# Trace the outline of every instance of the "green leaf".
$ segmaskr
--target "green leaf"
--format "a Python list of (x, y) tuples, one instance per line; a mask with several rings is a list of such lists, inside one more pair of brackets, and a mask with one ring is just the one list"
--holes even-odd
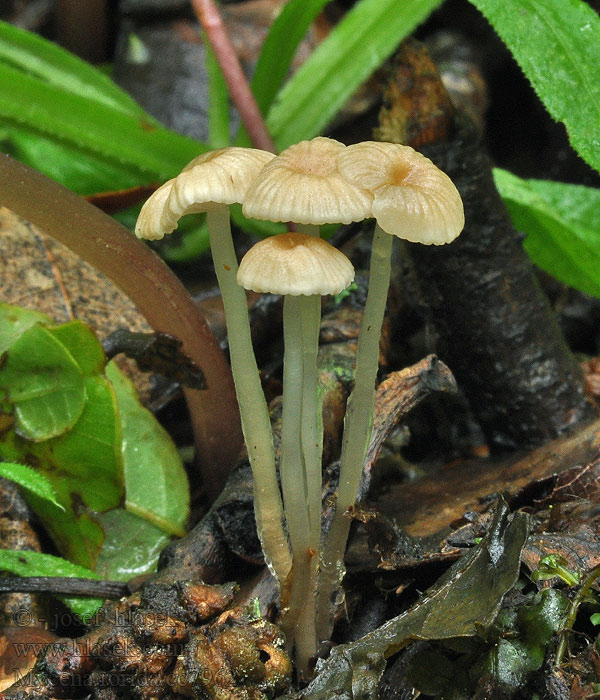
[(120, 423), (115, 394), (110, 383), (102, 376), (92, 376), (85, 379), (85, 394), (87, 398), (80, 418), (70, 430), (55, 438), (35, 443), (21, 438), (12, 431), (5, 431), (0, 437), (0, 454), (3, 459), (15, 462), (26, 462), (32, 465), (52, 483), (58, 502), (66, 509), (62, 513), (55, 506), (32, 495), (29, 499), (32, 507), (51, 536), (62, 555), (70, 560), (93, 569), (104, 538), (104, 534), (97, 514), (119, 507), (124, 494)]
[(600, 296), (600, 190), (577, 185), (535, 180), (524, 180), (506, 171), (495, 169), (494, 174), (495, 182), (511, 215), (515, 227), (526, 234), (524, 246), (534, 263), (561, 281), (595, 297)]
[(78, 320), (74, 320), (53, 327), (48, 330), (69, 352), (85, 375), (99, 374), (103, 371), (106, 360), (103, 348), (97, 337), (88, 325)]
[(441, 0), (404, 0), (401, 4), (396, 0), (361, 0), (345, 16), (281, 90), (267, 117), (267, 124), (278, 148), (282, 149), (300, 140), (310, 138), (321, 132), (352, 94), (394, 50), (403, 38), (410, 34), (435, 8), (441, 4)]
[(150, 412), (141, 405), (132, 383), (120, 371), (112, 361), (107, 365), (106, 374), (114, 388), (118, 402), (122, 428), (122, 449), (126, 489), (126, 509), (148, 521), (170, 535), (183, 536), (189, 512), (189, 494), (187, 477), (179, 454), (171, 438)]
[(149, 179), (167, 179), (175, 174), (194, 157), (208, 148), (201, 143), (157, 125), (149, 116), (128, 114), (114, 108), (47, 83), (10, 66), (0, 63), (0, 123), (6, 127), (15, 126), (65, 142), (68, 146), (78, 148), (92, 155), (100, 156), (110, 163), (137, 170)]
[(470, 0), (482, 12), (506, 44), (552, 117), (565, 124), (572, 145), (591, 166), (600, 171), (600, 51), (600, 18), (594, 10), (581, 0)]
[[(329, 0), (289, 0), (285, 5), (273, 23), (263, 44), (251, 82), (251, 87), (259, 107), (263, 115), (267, 114), (288, 73), (298, 46), (306, 34), (311, 24)], [(236, 140), (239, 145), (250, 146), (250, 141), (246, 131), (242, 126)]]
[(0, 139), (0, 146), (4, 152), (39, 171), (77, 193), (83, 195), (90, 195), (100, 192), (120, 190), (148, 184), (149, 177), (134, 167), (127, 167), (122, 164), (111, 162), (98, 155), (91, 154), (80, 148), (24, 128), (10, 127)]
[(213, 149), (223, 148), (229, 146), (231, 141), (230, 130), (230, 109), (228, 89), (223, 74), (208, 40), (204, 40), (205, 54), (205, 63), (208, 79), (208, 102), (209, 144)]
[(37, 323), (51, 323), (50, 317), (37, 311), (10, 305), (0, 302), (0, 355), (5, 351), (27, 330)]
[(105, 540), (97, 561), (96, 572), (104, 578), (114, 580), (127, 581), (134, 577), (155, 571), (159, 556), (162, 550), (170, 540), (171, 536), (148, 521), (124, 509), (116, 509), (102, 515), (100, 519), (105, 533)]
[(133, 115), (143, 115), (143, 110), (131, 97), (101, 72), (57, 45), (38, 36), (0, 20), (0, 60), (24, 72), (35, 76), (48, 83), (62, 88)]
[(357, 641), (335, 647), (327, 661), (322, 664), (320, 672), (303, 694), (304, 700), (324, 700), (347, 693), (349, 697), (376, 697), (377, 685), (385, 666), (385, 660), (402, 649), (412, 640), (441, 640), (459, 637), (474, 637), (492, 624), (498, 613), (504, 596), (515, 584), (519, 575), (521, 551), (526, 541), (528, 531), (527, 518), (520, 513), (510, 515), (506, 504), (502, 500), (497, 508), (489, 532), (478, 546), (448, 570), (440, 579), (413, 607)]
[(4, 363), (0, 370), (0, 391), (14, 406), (16, 428), (20, 434), (33, 440), (45, 440), (63, 433), (73, 426), (82, 414), (85, 401), (85, 380), (82, 370), (63, 344), (46, 327), (35, 325), (27, 330), (10, 346)]
[(10, 480), (16, 483), (28, 494), (32, 494), (55, 505), (60, 509), (64, 510), (63, 506), (58, 503), (53, 487), (47, 478), (40, 474), (30, 467), (25, 465), (11, 462), (0, 462), (0, 476)]
[[(100, 577), (90, 570), (54, 556), (31, 551), (20, 551), (0, 549), (0, 570), (8, 572), (15, 575), (27, 577), (38, 576), (100, 579)], [(74, 612), (84, 621), (89, 620), (97, 611), (104, 601), (97, 598), (57, 596)]]

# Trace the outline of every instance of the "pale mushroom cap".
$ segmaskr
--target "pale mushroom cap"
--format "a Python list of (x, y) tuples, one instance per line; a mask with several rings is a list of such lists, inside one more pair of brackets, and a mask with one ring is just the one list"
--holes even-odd
[(274, 221), (291, 221), (302, 224), (348, 223), (370, 217), (372, 195), (360, 185), (350, 182), (341, 176), (338, 170), (337, 157), (346, 147), (340, 142), (324, 137), (317, 138), (290, 146), (265, 166), (249, 188), (244, 199), (243, 214), (250, 218)]
[(135, 226), (135, 233), (138, 238), (153, 240), (158, 240), (163, 238), (166, 230), (163, 215), (165, 208), (165, 203), (171, 191), (175, 178), (173, 178), (162, 185), (148, 198), (142, 207)]
[(186, 214), (206, 212), (212, 205), (241, 203), (250, 184), (264, 165), (275, 156), (263, 150), (237, 147), (230, 147), (212, 151), (202, 154), (190, 162), (177, 177), (162, 186), (151, 196), (142, 209), (136, 225), (136, 235), (141, 238), (157, 239), (174, 230), (180, 218)]
[(337, 294), (350, 285), (354, 278), (354, 269), (351, 262), (343, 253), (321, 238), (299, 233), (286, 233), (264, 239), (252, 247), (241, 260), (237, 277), (238, 284), (247, 289), (262, 293), (293, 295)]
[(338, 157), (340, 172), (351, 181), (373, 192), (372, 215), (384, 231), (409, 241), (437, 245), (449, 243), (459, 235), (464, 226), (464, 212), (461, 197), (450, 178), (427, 158), (410, 147), (392, 143), (378, 142), (363, 142), (346, 148)]

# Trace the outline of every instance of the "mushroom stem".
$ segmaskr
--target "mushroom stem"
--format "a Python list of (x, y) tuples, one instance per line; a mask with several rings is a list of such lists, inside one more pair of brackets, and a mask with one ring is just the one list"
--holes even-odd
[[(322, 407), (318, 389), (318, 358), (321, 312), (321, 295), (310, 295), (301, 301), (303, 370), (302, 387), (303, 387), (301, 437), (306, 476), (308, 509), (310, 526), (310, 546), (315, 552), (319, 552), (321, 536), (322, 495), (322, 450), (323, 444)], [(298, 232), (319, 237), (319, 226), (308, 224), (297, 224)]]
[[(307, 477), (302, 432), (304, 403), (305, 331), (303, 320), (312, 319), (315, 295), (286, 296), (284, 300), (283, 327), (284, 331), (284, 354), (283, 397), (280, 470), (286, 517), (293, 561), (290, 593), (282, 623), (290, 647), (295, 644), (298, 667), (308, 666), (308, 657), (299, 659), (299, 652), (307, 646), (306, 635), (299, 629), (298, 622), (310, 594), (314, 554), (308, 504), (309, 488)], [(309, 646), (313, 649), (316, 643), (313, 623)], [(316, 394), (310, 408), (315, 415)]]
[(225, 311), (231, 365), (240, 412), (243, 432), (254, 481), (255, 516), (259, 536), (267, 565), (281, 587), (291, 571), (291, 559), (288, 542), (283, 526), (283, 506), (278, 483), (272, 433), (268, 408), (260, 380), (252, 343), (245, 290), (236, 281), (238, 265), (231, 235), (229, 209), (228, 205), (214, 205), (207, 210), (207, 217), (212, 255)]
[(345, 573), (343, 559), (351, 521), (344, 514), (356, 500), (364, 465), (364, 461), (371, 434), (375, 396), (375, 386), (379, 361), (379, 342), (386, 305), (390, 276), (393, 237), (376, 225), (372, 245), (370, 268), (369, 287), (357, 347), (354, 387), (348, 402), (345, 416), (338, 489), (334, 516), (325, 540), (321, 562), (321, 575), (317, 621), (317, 632), (321, 640), (329, 639), (332, 628), (333, 599)]

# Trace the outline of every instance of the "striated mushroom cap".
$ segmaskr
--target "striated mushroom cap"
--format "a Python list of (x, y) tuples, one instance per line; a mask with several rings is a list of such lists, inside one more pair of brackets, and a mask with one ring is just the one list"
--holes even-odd
[(254, 245), (241, 260), (237, 277), (238, 284), (247, 289), (262, 293), (287, 294), (292, 295), (337, 294), (350, 285), (354, 278), (354, 269), (352, 263), (343, 253), (323, 239), (299, 233), (286, 233), (267, 238)]
[(464, 226), (464, 212), (461, 198), (451, 179), (427, 158), (408, 146), (391, 143), (369, 141), (349, 146), (338, 156), (339, 171), (349, 180), (373, 193), (372, 213), (383, 230), (404, 239), (414, 242), (437, 245), (449, 243), (459, 235)]
[(346, 147), (338, 141), (323, 137), (318, 137), (309, 141), (303, 141), (286, 149), (266, 165), (248, 190), (244, 199), (243, 210), (244, 215), (251, 218), (274, 221), (291, 221), (302, 224), (348, 223), (370, 217), (372, 195), (359, 184), (350, 182), (339, 174), (337, 157)]
[(186, 214), (206, 212), (214, 204), (226, 204), (241, 203), (250, 184), (264, 165), (276, 156), (263, 150), (237, 147), (230, 147), (212, 151), (202, 154), (190, 162), (177, 177), (162, 185), (144, 204), (137, 221), (135, 232), (138, 237), (156, 240), (175, 229), (180, 218)]

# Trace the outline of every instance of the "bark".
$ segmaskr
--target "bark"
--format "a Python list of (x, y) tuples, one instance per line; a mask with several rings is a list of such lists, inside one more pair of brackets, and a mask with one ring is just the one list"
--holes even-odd
[[(521, 244), (522, 236), (515, 230), (493, 182), (492, 165), (475, 129), (468, 119), (455, 113), (446, 95), (440, 89), (439, 77), (424, 48), (411, 41), (400, 52), (386, 92), (386, 103), (380, 117), (379, 138), (416, 145), (453, 179), (463, 198), (466, 221), (465, 230), (452, 244), (440, 247), (411, 245), (410, 250), (421, 284), (423, 296), (432, 309), (432, 317), (440, 336), (437, 354), (447, 363), (470, 402), (491, 445), (501, 448), (529, 448), (553, 439), (592, 414), (592, 410), (584, 395), (582, 373), (575, 358), (567, 346), (548, 302), (537, 282), (532, 265)], [(437, 115), (435, 120), (423, 117), (429, 113)]]

